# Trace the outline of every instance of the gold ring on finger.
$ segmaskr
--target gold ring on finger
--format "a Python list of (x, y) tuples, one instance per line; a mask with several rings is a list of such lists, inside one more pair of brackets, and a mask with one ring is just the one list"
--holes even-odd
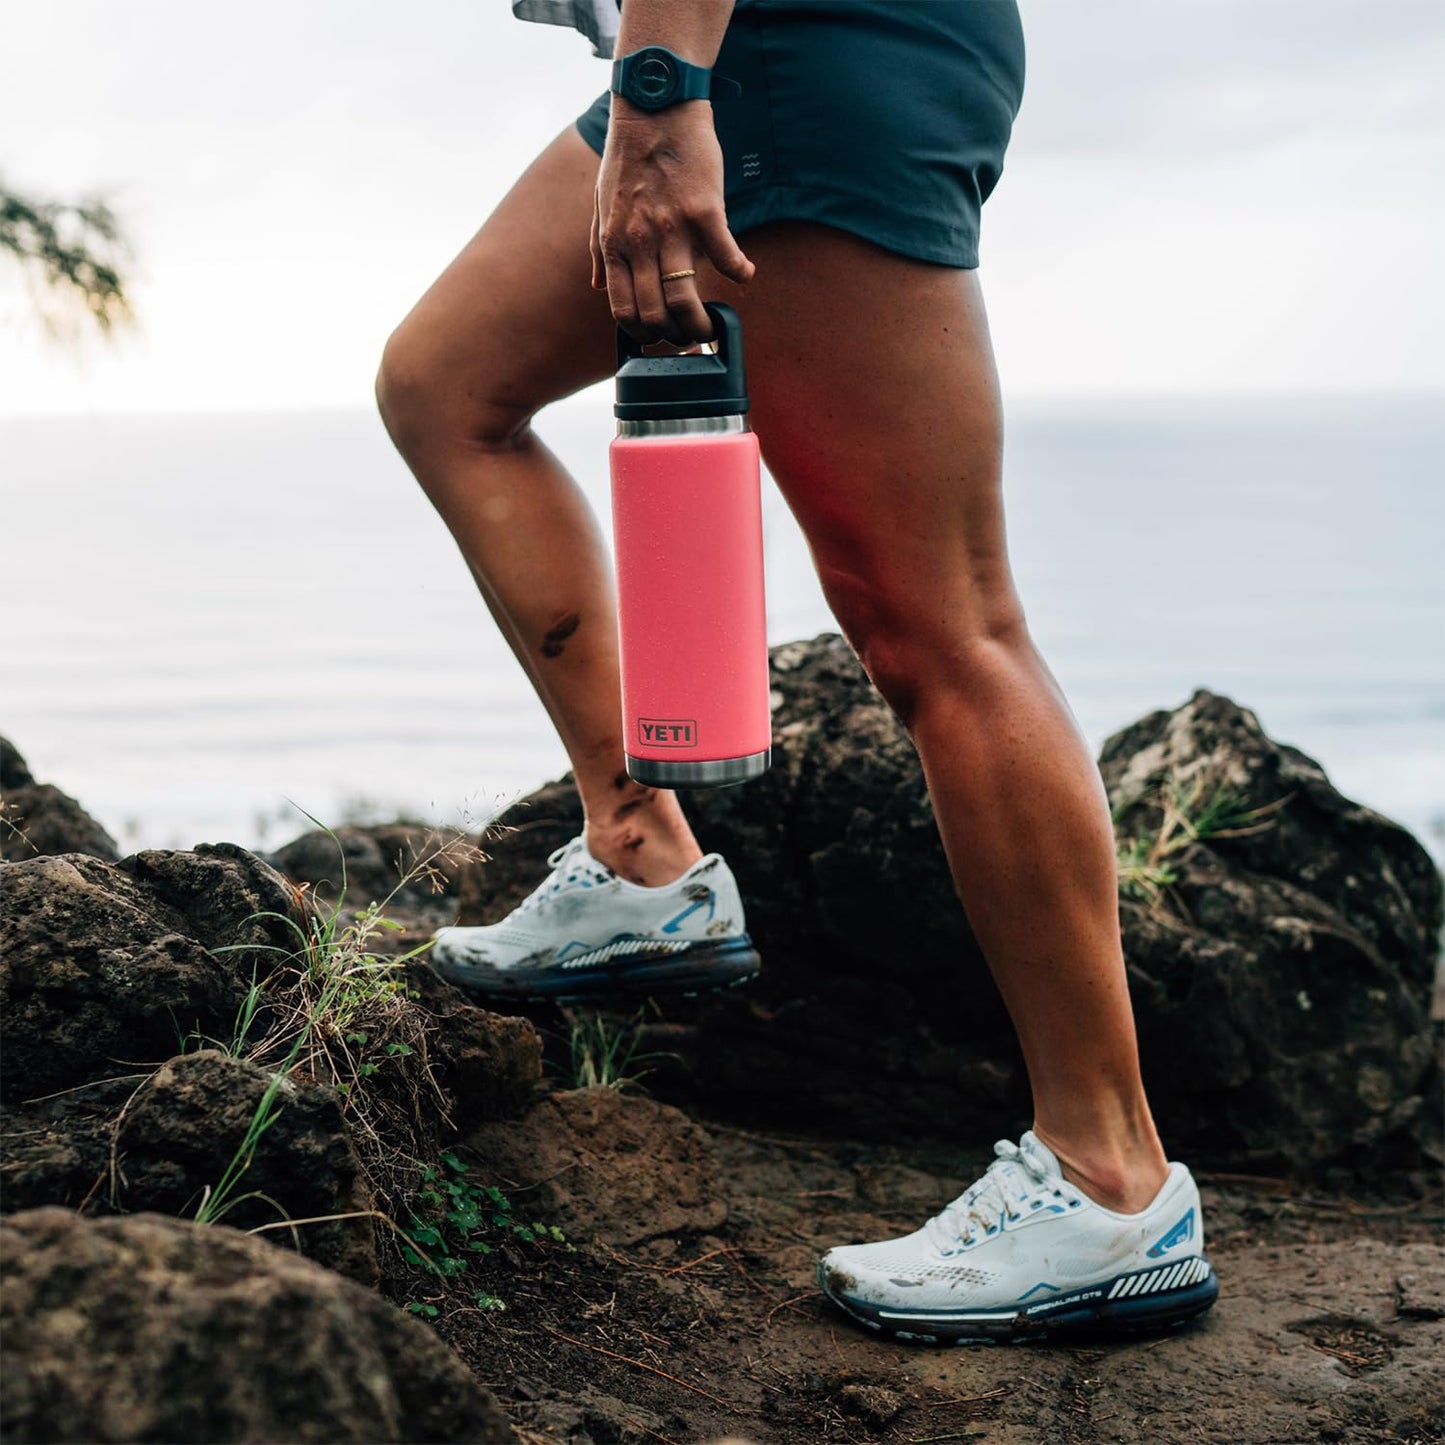
[(697, 270), (689, 268), (670, 272), (662, 274), (660, 279), (663, 283), (691, 278), (697, 276)]

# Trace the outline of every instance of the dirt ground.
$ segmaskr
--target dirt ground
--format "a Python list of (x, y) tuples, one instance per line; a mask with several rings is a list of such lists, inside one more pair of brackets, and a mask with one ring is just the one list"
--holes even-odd
[[(506, 1311), (480, 1311), (441, 1297), (436, 1327), (499, 1397), (526, 1441), (635, 1445), (736, 1440), (772, 1445), (827, 1441), (938, 1445), (948, 1442), (1227, 1442), (1231, 1445), (1445, 1441), (1445, 1277), (1440, 1198), (1411, 1198), (1408, 1184), (1370, 1201), (1309, 1192), (1279, 1180), (1202, 1176), (1208, 1246), (1221, 1282), (1221, 1301), (1204, 1321), (1181, 1335), (1116, 1342), (939, 1348), (900, 1344), (868, 1334), (830, 1307), (811, 1283), (814, 1258), (830, 1244), (908, 1232), (955, 1194), (991, 1156), (987, 1142), (960, 1151), (887, 1149), (760, 1133), (716, 1122), (698, 1129), (651, 1099), (600, 1099), (595, 1091), (571, 1097), (569, 1118), (542, 1114), (532, 1154), (511, 1125), (512, 1157), (496, 1158), (497, 1135), (478, 1130), (469, 1143), (478, 1163), (487, 1156), (520, 1209), (565, 1222), (577, 1251), (505, 1249), (484, 1262), (486, 1284), (505, 1300)], [(397, 1297), (427, 1288), (400, 1278), (388, 1282)], [(709, 1151), (714, 1174), (698, 1169), (698, 1149)]]

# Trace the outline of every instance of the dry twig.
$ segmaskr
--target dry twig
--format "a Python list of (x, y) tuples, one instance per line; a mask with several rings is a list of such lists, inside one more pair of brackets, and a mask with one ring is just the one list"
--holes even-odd
[(614, 1359), (658, 1376), (731, 1411), (735, 1408), (718, 1397), (703, 1389), (651, 1365), (608, 1349), (579, 1340), (549, 1326), (543, 1325), (548, 1333), (564, 1341), (598, 1354)]

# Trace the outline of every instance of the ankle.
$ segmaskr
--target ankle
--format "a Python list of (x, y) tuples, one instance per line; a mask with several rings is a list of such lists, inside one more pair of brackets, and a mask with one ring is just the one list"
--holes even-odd
[(589, 811), (584, 835), (589, 854), (623, 878), (640, 886), (662, 887), (676, 880), (703, 856), (673, 794), (644, 788), (629, 782), (600, 810)]
[(1147, 1127), (1106, 1137), (1082, 1139), (1054, 1133), (1050, 1128), (1034, 1125), (1033, 1132), (1058, 1157), (1063, 1177), (1096, 1203), (1117, 1213), (1138, 1213), (1149, 1206), (1168, 1177), (1168, 1162), (1158, 1137), (1146, 1115)]
[(689, 848), (663, 836), (650, 836), (635, 828), (620, 836), (595, 837), (589, 828), (587, 835), (587, 847), (591, 856), (627, 881), (646, 887), (662, 887), (675, 881), (704, 855), (694, 841)]

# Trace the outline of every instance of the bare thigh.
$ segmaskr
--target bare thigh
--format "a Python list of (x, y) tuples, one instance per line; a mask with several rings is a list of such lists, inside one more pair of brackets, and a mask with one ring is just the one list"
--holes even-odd
[(745, 322), (753, 422), (769, 466), (808, 538), (828, 599), (856, 645), (876, 636), (911, 634), (923, 650), (949, 650), (963, 638), (987, 637), (1022, 626), (1007, 560), (1001, 490), (1001, 419), (996, 374), (976, 273), (913, 261), (828, 227), (788, 221), (748, 232), (744, 243), (758, 270), (740, 306)]

